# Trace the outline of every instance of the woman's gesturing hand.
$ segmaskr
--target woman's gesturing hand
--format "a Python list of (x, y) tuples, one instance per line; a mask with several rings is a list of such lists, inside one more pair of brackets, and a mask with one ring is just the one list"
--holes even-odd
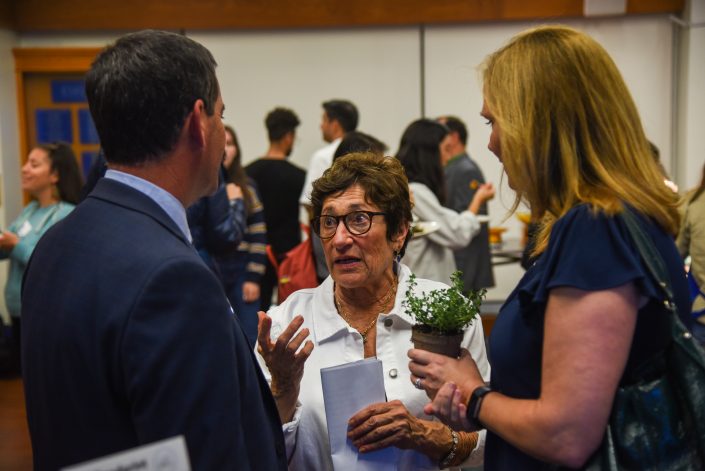
[(475, 214), (478, 214), (481, 207), (485, 202), (495, 197), (495, 189), (492, 183), (485, 183), (480, 185), (476, 191), (472, 201), (467, 209)]
[(413, 449), (421, 452), (436, 460), (440, 460), (447, 452), (452, 438), (446, 427), (439, 423), (420, 419), (412, 415), (400, 400), (389, 401), (391, 402), (373, 404), (363, 409), (350, 418), (348, 436), (361, 453), (371, 452), (392, 446), (402, 449)]
[(461, 353), (458, 359), (418, 349), (412, 349), (407, 352), (410, 359), (409, 368), (411, 373), (410, 380), (417, 388), (424, 389), (430, 399), (434, 399), (439, 389), (447, 382), (452, 382), (460, 386), (463, 399), (467, 400), (468, 395), (477, 387), (484, 383), (476, 364), (467, 349), (461, 349)]
[(253, 302), (258, 300), (260, 296), (260, 285), (255, 282), (247, 281), (243, 283), (242, 290), (242, 295), (243, 301), (248, 302)]
[(8, 251), (12, 250), (19, 241), (19, 237), (15, 234), (11, 232), (7, 231), (0, 232), (0, 250)]
[(466, 404), (462, 399), (462, 395), (460, 391), (454, 383), (450, 382), (444, 384), (437, 392), (433, 401), (424, 407), (424, 412), (429, 415), (434, 415), (454, 430), (462, 430), (469, 431), (473, 430), (472, 424), (467, 419), (467, 408)]
[(273, 343), (270, 337), (272, 321), (263, 311), (259, 311), (258, 340), (258, 352), (263, 358), (271, 375), (271, 389), (279, 410), (280, 417), (284, 423), (289, 422), (293, 416), (300, 388), (300, 383), (303, 376), (305, 362), (310, 355), (314, 347), (313, 342), (309, 340), (302, 344), (309, 334), (309, 330), (305, 328), (297, 332), (303, 323), (302, 315), (297, 315)]

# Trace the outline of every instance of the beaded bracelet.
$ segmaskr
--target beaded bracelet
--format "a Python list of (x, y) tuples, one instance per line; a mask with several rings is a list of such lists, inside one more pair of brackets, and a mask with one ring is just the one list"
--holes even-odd
[(453, 430), (448, 428), (451, 433), (452, 439), (452, 443), (451, 448), (448, 454), (441, 460), (440, 464), (440, 468), (447, 468), (455, 457), (459, 441), (459, 434)]

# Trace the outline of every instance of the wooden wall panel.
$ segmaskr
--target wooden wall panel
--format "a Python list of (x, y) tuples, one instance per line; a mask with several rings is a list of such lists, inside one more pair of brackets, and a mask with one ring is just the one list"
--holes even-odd
[(92, 62), (96, 55), (100, 52), (102, 48), (14, 48), (13, 53), (15, 60), (15, 69), (18, 74), (29, 72), (85, 72), (89, 69)]
[(14, 10), (14, 3), (10, 1), (0, 1), (0, 28), (4, 28), (11, 29), (14, 27), (14, 17), (15, 19)]
[[(506, 21), (531, 19), (579, 17), (583, 15), (583, 0), (337, 0), (106, 0), (9, 0), (14, 2), (14, 29), (23, 32), (51, 31), (128, 30), (147, 28), (182, 30), (301, 28), (461, 23), (485, 21)], [(628, 0), (627, 13), (676, 13), (682, 11), (685, 0)]]
[(665, 13), (680, 13), (685, 7), (685, 1), (679, 2), (665, 2), (661, 0), (627, 0), (627, 12), (633, 14), (644, 14), (653, 13), (665, 6), (664, 3), (672, 3), (675, 10), (663, 11)]

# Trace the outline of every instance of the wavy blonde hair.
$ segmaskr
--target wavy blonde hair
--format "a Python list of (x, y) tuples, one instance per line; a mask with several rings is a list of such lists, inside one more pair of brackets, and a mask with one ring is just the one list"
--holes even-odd
[(653, 219), (666, 231), (676, 235), (678, 227), (677, 197), (665, 186), (659, 169), (655, 163), (634, 102), (618, 69), (606, 51), (588, 35), (564, 26), (543, 26), (528, 30), (514, 37), (507, 45), (490, 55), (483, 64), (484, 99), (500, 130), (499, 137), (503, 163), (517, 194), (513, 209), (523, 200), (529, 204), (534, 219), (542, 221), (542, 228), (537, 237), (535, 255), (545, 250), (553, 223), (576, 205), (586, 202), (596, 211), (614, 214), (621, 212), (625, 203)]

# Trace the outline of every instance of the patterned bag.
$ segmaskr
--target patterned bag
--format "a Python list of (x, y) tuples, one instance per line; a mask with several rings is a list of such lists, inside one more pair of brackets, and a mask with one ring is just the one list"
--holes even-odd
[(671, 343), (663, 353), (650, 361), (637, 373), (638, 381), (628, 384), (620, 384), (612, 408), (605, 436), (601, 445), (586, 466), (586, 470), (705, 470), (705, 354), (700, 346), (679, 319), (670, 284), (663, 260), (648, 235), (644, 233), (634, 215), (627, 209), (622, 217), (651, 274), (664, 292), (664, 304), (671, 323)]

